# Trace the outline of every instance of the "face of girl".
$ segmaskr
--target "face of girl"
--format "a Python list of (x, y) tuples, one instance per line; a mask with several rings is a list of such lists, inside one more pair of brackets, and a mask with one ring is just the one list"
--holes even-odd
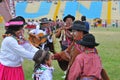
[(52, 66), (52, 56), (50, 54), (49, 59), (50, 60), (46, 60), (46, 64), (49, 66)]

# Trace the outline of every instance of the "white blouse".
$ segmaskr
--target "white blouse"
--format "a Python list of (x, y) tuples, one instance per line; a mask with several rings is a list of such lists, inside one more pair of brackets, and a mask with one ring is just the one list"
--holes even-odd
[(53, 76), (53, 74), (54, 68), (52, 67), (50, 67), (46, 65), (41, 64), (40, 63), (41, 67), (37, 69), (37, 71), (32, 75), (34, 76), (35, 74), (36, 80), (52, 80)]
[(21, 45), (19, 45), (16, 39), (11, 36), (5, 38), (4, 39), (1, 45), (0, 56), (0, 63), (6, 66), (15, 67), (21, 66), (23, 59), (24, 58), (26, 58), (32, 60), (34, 55), (36, 51), (37, 51), (39, 50), (31, 45), (32, 44), (27, 43), (27, 42)]

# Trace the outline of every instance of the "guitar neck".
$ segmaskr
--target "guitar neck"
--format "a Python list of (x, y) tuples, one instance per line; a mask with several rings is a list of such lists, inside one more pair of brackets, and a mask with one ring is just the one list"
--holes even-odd
[(46, 34), (48, 35), (45, 35), (39, 38), (42, 39), (40, 38), (45, 38), (50, 34)]

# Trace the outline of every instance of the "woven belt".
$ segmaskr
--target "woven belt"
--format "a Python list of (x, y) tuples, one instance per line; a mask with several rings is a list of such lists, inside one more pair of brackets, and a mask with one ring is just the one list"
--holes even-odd
[(91, 76), (86, 76), (88, 77), (81, 77), (80, 80), (99, 80), (95, 77)]

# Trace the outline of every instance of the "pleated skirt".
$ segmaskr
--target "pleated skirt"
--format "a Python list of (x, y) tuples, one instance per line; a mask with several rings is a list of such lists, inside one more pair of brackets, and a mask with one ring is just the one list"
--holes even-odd
[(23, 66), (17, 67), (11, 67), (5, 66), (0, 63), (0, 80), (25, 80), (24, 77), (24, 73), (22, 67)]

